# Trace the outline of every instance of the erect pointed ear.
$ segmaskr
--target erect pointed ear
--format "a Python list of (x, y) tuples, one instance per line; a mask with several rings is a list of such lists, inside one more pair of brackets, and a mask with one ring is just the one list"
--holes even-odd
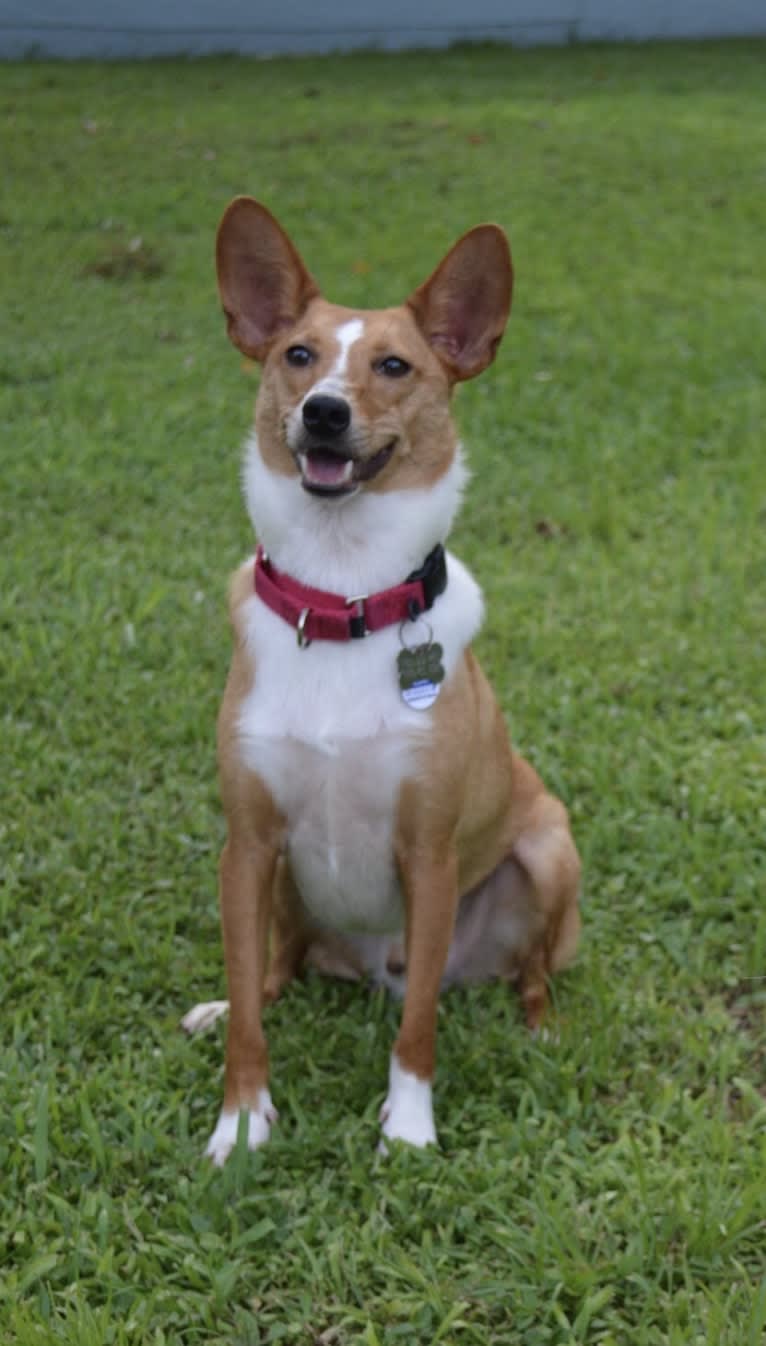
[(307, 270), (292, 242), (271, 213), (253, 198), (240, 195), (230, 203), (221, 220), (217, 233), (216, 258), (219, 291), (231, 341), (248, 356), (260, 361), (266, 357), (269, 347), (281, 329), (297, 320), (311, 298), (319, 294), (319, 288)]
[(484, 224), (471, 229), (459, 239), (432, 274), (407, 300), (424, 335), (454, 380), (469, 379), (480, 373), (493, 360), (507, 322), (511, 304), (513, 273), (508, 241), (502, 229), (494, 224)]

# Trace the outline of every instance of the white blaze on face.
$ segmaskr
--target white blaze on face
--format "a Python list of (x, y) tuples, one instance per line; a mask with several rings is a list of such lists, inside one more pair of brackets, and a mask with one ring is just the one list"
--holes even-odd
[(334, 332), (334, 336), (340, 348), (334, 364), (327, 375), (312, 387), (307, 397), (320, 393), (342, 397), (346, 397), (346, 375), (350, 350), (353, 345), (362, 336), (364, 329), (364, 320), (360, 318), (353, 318), (340, 325)]
[[(355, 318), (338, 325), (333, 334), (340, 349), (327, 375), (314, 384), (291, 415), (288, 425), (287, 442), (294, 452), (301, 443), (303, 436), (303, 413), (306, 402), (317, 395), (335, 397), (348, 404), (346, 374), (351, 347), (361, 337), (364, 330), (364, 319)], [(321, 449), (308, 453), (300, 452), (299, 461), (303, 479), (318, 487), (341, 488), (351, 482), (354, 466), (350, 458), (337, 457), (329, 453), (323, 453)]]

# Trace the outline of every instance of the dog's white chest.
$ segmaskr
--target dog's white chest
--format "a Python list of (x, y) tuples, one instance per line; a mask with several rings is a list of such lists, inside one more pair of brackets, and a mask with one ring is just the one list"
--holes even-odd
[(431, 716), (408, 708), (400, 698), (396, 673), (396, 656), (400, 647), (396, 627), (349, 646), (320, 642), (299, 650), (293, 629), (253, 597), (244, 614), (256, 669), (253, 688), (243, 702), (239, 720), (240, 745), (246, 764), (264, 780), (287, 822), (287, 850), (291, 868), (306, 908), (319, 924), (341, 931), (398, 931), (402, 924), (401, 897), (393, 852), (396, 811), (402, 781), (417, 770), (417, 743), (431, 731)]
[(269, 784), (288, 821), (287, 852), (293, 875), (307, 910), (319, 924), (339, 931), (394, 932), (402, 927), (401, 895), (393, 855), (393, 835), (397, 802), (401, 780), (411, 768), (411, 756), (406, 739), (394, 734), (374, 740), (356, 739), (326, 740), (322, 748), (293, 739), (262, 741), (257, 755), (259, 770)]

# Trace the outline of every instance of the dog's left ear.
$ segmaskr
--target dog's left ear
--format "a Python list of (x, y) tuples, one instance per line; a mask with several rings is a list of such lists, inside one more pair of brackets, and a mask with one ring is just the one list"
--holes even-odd
[(494, 358), (509, 316), (512, 294), (513, 274), (510, 251), (506, 235), (498, 225), (486, 224), (475, 227), (460, 238), (432, 274), (407, 300), (424, 335), (454, 381), (473, 378), (489, 365)]
[(249, 197), (239, 196), (230, 203), (219, 225), (216, 243), (216, 259), (219, 290), (231, 341), (245, 354), (259, 361), (264, 360), (273, 341), (283, 328), (296, 322), (310, 300), (319, 294), (319, 287), (307, 269), (294, 245), (273, 215), (262, 204)]

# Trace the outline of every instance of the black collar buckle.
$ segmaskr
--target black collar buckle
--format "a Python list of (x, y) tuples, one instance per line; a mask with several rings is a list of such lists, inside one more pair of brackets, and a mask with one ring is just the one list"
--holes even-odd
[(433, 549), (426, 558), (422, 566), (407, 576), (407, 583), (420, 582), (422, 586), (426, 611), (432, 607), (437, 597), (443, 593), (447, 585), (447, 570), (445, 549), (440, 542)]

